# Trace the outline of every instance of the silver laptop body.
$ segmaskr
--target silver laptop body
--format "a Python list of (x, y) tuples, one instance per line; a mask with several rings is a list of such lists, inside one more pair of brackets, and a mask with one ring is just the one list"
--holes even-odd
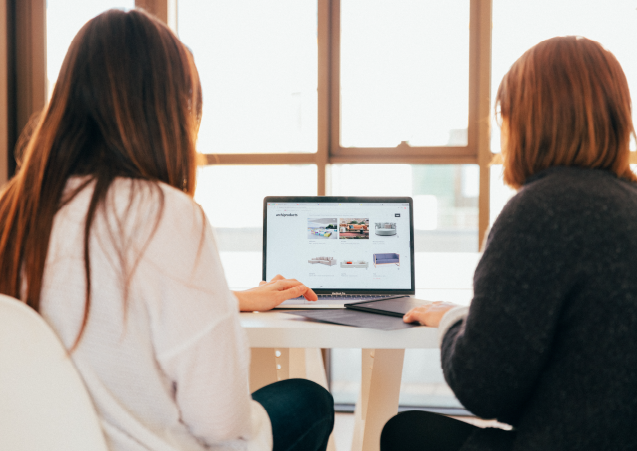
[(341, 308), (347, 303), (413, 295), (415, 291), (414, 273), (413, 202), (411, 197), (272, 197), (264, 198), (263, 247), (263, 280), (270, 280), (278, 274), (298, 280), (313, 289), (319, 297), (319, 301), (311, 302), (301, 298), (287, 300), (277, 307), (281, 309), (302, 308)]

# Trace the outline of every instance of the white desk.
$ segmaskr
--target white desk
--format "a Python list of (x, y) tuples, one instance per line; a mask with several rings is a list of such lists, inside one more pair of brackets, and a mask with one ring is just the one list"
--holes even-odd
[[(355, 412), (355, 426), (352, 449), (356, 451), (379, 451), (380, 435), (383, 426), (397, 411), (405, 348), (437, 348), (437, 329), (421, 327), (391, 331), (358, 328), (317, 323), (298, 316), (272, 311), (263, 313), (241, 313), (241, 322), (247, 333), (252, 352), (252, 359), (250, 383), (252, 391), (275, 381), (292, 377), (308, 378), (326, 387), (327, 383), (320, 348), (362, 348), (362, 374), (361, 389)], [(334, 450), (334, 445), (331, 439), (329, 449)]]

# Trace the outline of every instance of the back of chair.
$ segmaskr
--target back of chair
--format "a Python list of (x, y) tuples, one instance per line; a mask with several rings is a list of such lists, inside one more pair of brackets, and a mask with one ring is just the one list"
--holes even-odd
[(84, 385), (71, 360), (57, 336), (37, 313), (19, 300), (0, 294), (0, 450), (15, 451), (108, 451), (97, 415)]

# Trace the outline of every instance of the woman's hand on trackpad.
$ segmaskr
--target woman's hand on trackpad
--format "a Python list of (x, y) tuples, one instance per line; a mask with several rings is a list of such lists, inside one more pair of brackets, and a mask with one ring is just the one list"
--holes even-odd
[(239, 307), (240, 311), (266, 311), (271, 309), (288, 299), (304, 296), (309, 301), (316, 301), (317, 297), (313, 290), (295, 279), (287, 279), (280, 275), (276, 275), (270, 282), (261, 281), (258, 287), (243, 291), (235, 291), (234, 293), (239, 301)]

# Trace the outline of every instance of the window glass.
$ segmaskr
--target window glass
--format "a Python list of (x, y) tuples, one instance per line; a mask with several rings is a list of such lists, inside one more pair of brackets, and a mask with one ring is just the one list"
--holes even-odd
[(263, 199), (267, 196), (276, 196), (293, 195), (308, 196), (317, 194), (317, 173), (315, 165), (265, 165), (261, 166), (243, 165), (239, 166), (225, 165), (213, 165), (199, 167), (195, 200), (202, 206), (216, 233), (217, 242), (228, 283), (231, 288), (247, 288), (256, 286), (261, 279), (262, 269)]
[(516, 194), (516, 191), (503, 183), (503, 166), (500, 164), (490, 166), (490, 225), (492, 225), (503, 208), (510, 199), (512, 197)]
[[(531, 1), (493, 0), (492, 67), (492, 95), (494, 100), (501, 80), (512, 64), (528, 49), (539, 42), (556, 36), (577, 35), (598, 41), (615, 55), (625, 71), (632, 94), (637, 93), (637, 55), (634, 44), (637, 40), (637, 13), (635, 2), (630, 0), (539, 0)], [(500, 152), (499, 133), (492, 133), (492, 152)]]
[(135, 6), (134, 0), (47, 0), (46, 5), (47, 25), (47, 63), (48, 93), (50, 97), (61, 66), (71, 41), (83, 25), (90, 19), (104, 11), (112, 8), (131, 9)]
[(199, 138), (199, 150), (204, 153), (256, 153), (317, 152), (317, 82), (318, 78), (317, 47), (317, 0), (279, 0), (272, 2), (257, 0), (222, 1), (218, 0), (178, 0), (178, 23), (179, 37), (192, 49), (200, 75), (204, 99), (203, 114)]
[(346, 147), (394, 147), (404, 141), (413, 146), (467, 146), (469, 68), (469, 0), (451, 0), (442, 2), (415, 0), (341, 0), (341, 146)]
[(476, 252), (478, 248), (478, 217), (479, 167), (475, 165), (408, 165), (404, 164), (388, 165), (331, 165), (332, 195), (365, 196), (412, 196), (414, 201), (415, 252)]

